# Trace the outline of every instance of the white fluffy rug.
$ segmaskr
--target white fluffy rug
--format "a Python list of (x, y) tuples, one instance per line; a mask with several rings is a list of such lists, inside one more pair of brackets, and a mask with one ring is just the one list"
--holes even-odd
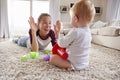
[(26, 61), (21, 61), (20, 58), (22, 55), (26, 55), (29, 56), (29, 52), (30, 52), (27, 48), (21, 47), (15, 44), (10, 41), (3, 41), (5, 42), (0, 42), (0, 80), (120, 80), (120, 51), (115, 50), (107, 48), (93, 44), (92, 45), (90, 56), (90, 63), (89, 67), (85, 70), (79, 71), (73, 71), (69, 72), (64, 69), (61, 69), (55, 66), (51, 65), (44, 61), (43, 60), (43, 56), (45, 56), (45, 54), (44, 53), (40, 53), (40, 55), (38, 59), (32, 60), (34, 59), (29, 59)]

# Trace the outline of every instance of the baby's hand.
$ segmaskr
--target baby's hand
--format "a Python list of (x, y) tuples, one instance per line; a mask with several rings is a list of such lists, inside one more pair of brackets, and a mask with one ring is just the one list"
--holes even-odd
[(28, 18), (30, 19), (28, 21), (30, 25), (30, 27), (32, 30), (32, 31), (36, 32), (38, 29), (38, 25), (34, 22), (34, 18), (32, 16)]
[(61, 24), (59, 20), (57, 20), (55, 26), (54, 24), (54, 29), (56, 33), (59, 33), (61, 28)]

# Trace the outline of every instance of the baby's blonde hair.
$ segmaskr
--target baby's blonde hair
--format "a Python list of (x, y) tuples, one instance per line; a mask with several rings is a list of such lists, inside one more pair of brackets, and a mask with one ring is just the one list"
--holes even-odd
[(88, 0), (79, 0), (79, 1), (74, 4), (76, 5), (73, 5), (73, 7), (71, 9), (74, 15), (75, 15), (79, 18), (77, 19), (82, 19), (83, 21), (87, 21), (87, 23), (89, 23), (93, 21), (95, 15), (95, 11), (94, 4), (93, 4)]

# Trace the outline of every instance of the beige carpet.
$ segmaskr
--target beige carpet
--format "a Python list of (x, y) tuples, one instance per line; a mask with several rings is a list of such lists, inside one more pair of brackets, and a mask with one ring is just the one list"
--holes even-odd
[(92, 46), (90, 56), (90, 63), (89, 67), (85, 70), (79, 71), (73, 71), (69, 72), (64, 69), (61, 69), (52, 65), (48, 64), (47, 62), (43, 61), (43, 56), (45, 56), (45, 54), (41, 53), (40, 54), (39, 58), (34, 60), (30, 59), (29, 59), (26, 61), (20, 61), (19, 57), (25, 54), (29, 56), (29, 51), (27, 48), (21, 47), (15, 44), (10, 41), (3, 41), (5, 42), (0, 42), (0, 80), (120, 80), (120, 51), (115, 50), (107, 48), (92, 44)]

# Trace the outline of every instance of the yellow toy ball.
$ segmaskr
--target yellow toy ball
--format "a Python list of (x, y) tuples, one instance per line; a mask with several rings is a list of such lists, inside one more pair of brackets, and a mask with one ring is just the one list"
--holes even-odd
[(31, 59), (35, 59), (39, 57), (39, 53), (37, 52), (30, 52), (30, 57)]

